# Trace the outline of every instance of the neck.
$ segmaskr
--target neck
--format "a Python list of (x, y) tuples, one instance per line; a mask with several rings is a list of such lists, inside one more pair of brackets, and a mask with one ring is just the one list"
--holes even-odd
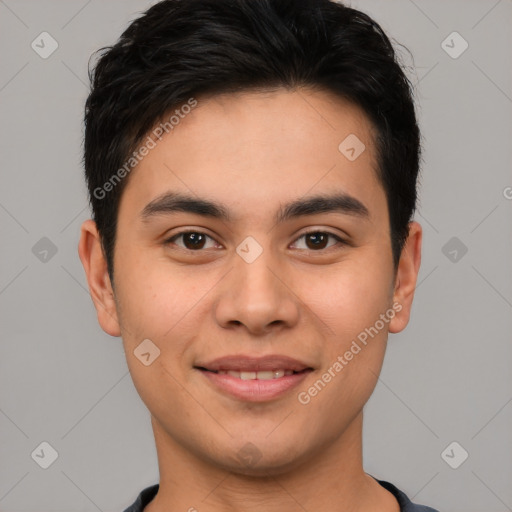
[(399, 505), (394, 497), (363, 471), (362, 462), (362, 412), (352, 422), (339, 438), (326, 440), (323, 448), (304, 456), (303, 461), (295, 461), (292, 468), (267, 467), (259, 469), (259, 474), (243, 474), (226, 469), (199, 458), (170, 437), (156, 420), (152, 418), (159, 464), (160, 484), (158, 493), (143, 512), (185, 511), (194, 512), (259, 512), (263, 509), (267, 512), (290, 512), (300, 510), (322, 510), (326, 512), (399, 512)]

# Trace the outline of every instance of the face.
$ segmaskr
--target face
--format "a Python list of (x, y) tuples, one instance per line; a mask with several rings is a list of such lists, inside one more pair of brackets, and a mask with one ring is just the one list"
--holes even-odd
[(277, 91), (198, 98), (198, 105), (155, 145), (131, 173), (120, 203), (114, 261), (114, 293), (109, 283), (94, 226), (84, 224), (80, 253), (86, 267), (101, 326), (110, 334), (122, 336), (128, 364), (136, 388), (151, 414), (158, 443), (180, 446), (203, 461), (240, 473), (280, 472), (310, 458), (345, 439), (374, 388), (383, 360), (388, 332), (397, 332), (407, 325), (419, 260), (421, 229), (415, 224), (397, 274), (393, 266), (386, 195), (376, 176), (376, 155), (372, 127), (362, 110), (323, 91)]

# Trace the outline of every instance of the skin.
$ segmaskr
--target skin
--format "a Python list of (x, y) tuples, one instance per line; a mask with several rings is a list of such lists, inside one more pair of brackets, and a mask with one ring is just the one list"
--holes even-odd
[[(366, 115), (357, 107), (328, 93), (312, 89), (278, 90), (269, 92), (248, 92), (198, 99), (198, 104), (132, 171), (120, 202), (114, 262), (114, 288), (110, 281), (95, 222), (88, 220), (82, 226), (79, 252), (102, 329), (111, 336), (122, 336), (128, 366), (138, 393), (150, 411), (159, 462), (160, 490), (145, 511), (196, 510), (202, 512), (323, 510), (327, 512), (399, 512), (397, 500), (362, 469), (362, 409), (374, 390), (384, 357), (388, 334), (402, 331), (408, 322), (421, 259), (422, 227), (411, 221), (409, 236), (396, 271), (393, 266), (386, 195), (376, 176), (374, 132)], [(261, 355), (282, 354), (296, 358), (315, 368), (298, 387), (275, 399), (260, 403), (241, 401), (217, 391), (193, 365), (229, 354)], [(369, 210), (369, 219), (337, 212), (317, 213), (276, 224), (273, 219), (280, 206), (291, 200), (342, 190), (361, 201)], [(221, 202), (234, 218), (228, 222), (186, 212), (158, 215), (142, 221), (140, 213), (149, 202), (171, 190)], [(297, 401), (297, 393), (309, 389), (365, 329), (396, 303), (402, 308), (306, 406)], [(339, 143), (353, 132), (367, 147), (355, 161), (349, 161), (338, 149)], [(249, 235), (262, 247), (263, 253), (250, 265), (236, 253), (236, 247)], [(150, 339), (160, 350), (160, 356), (147, 367), (133, 353), (143, 339)], [(164, 242), (186, 228), (208, 234), (202, 249), (194, 249), (187, 236)], [(319, 249), (303, 234), (308, 231), (329, 232), (349, 242), (343, 245), (331, 236)], [(249, 441), (262, 457), (251, 466), (236, 456)]]

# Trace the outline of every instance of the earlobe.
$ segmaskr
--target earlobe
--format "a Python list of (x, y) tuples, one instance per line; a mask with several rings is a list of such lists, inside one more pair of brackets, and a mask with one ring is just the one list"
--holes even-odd
[(120, 336), (120, 329), (113, 290), (108, 273), (106, 260), (102, 249), (100, 237), (95, 222), (89, 219), (82, 224), (80, 240), (78, 248), (79, 256), (85, 271), (89, 287), (90, 294), (97, 312), (98, 321), (102, 329), (108, 334), (112, 336)]
[(393, 298), (396, 314), (389, 324), (389, 332), (394, 333), (402, 331), (408, 324), (421, 261), (422, 231), (421, 225), (414, 221), (409, 223), (409, 234), (400, 258), (395, 281), (395, 286)]

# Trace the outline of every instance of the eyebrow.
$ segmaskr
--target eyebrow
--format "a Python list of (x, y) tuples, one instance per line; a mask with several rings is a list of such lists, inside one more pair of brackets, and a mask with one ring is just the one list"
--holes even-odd
[[(340, 213), (360, 218), (364, 220), (369, 220), (370, 216), (368, 208), (360, 201), (351, 195), (344, 193), (317, 195), (299, 199), (282, 206), (275, 215), (274, 223), (281, 223), (285, 221), (303, 216), (309, 216), (322, 213)], [(209, 200), (175, 192), (168, 192), (158, 197), (146, 205), (140, 215), (143, 221), (148, 222), (152, 217), (179, 212), (191, 213), (228, 222), (232, 221), (232, 217), (228, 209), (220, 203)]]

